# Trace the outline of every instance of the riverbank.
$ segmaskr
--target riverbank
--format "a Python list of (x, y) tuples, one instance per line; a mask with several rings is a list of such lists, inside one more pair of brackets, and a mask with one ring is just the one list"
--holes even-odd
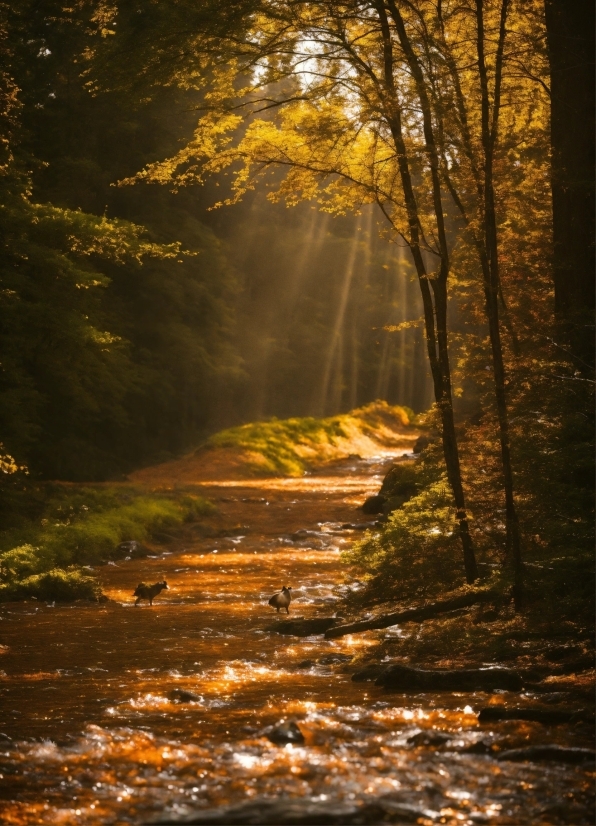
[(9, 479), (1, 491), (0, 508), (4, 528), (0, 533), (0, 602), (28, 599), (51, 601), (95, 600), (104, 599), (95, 569), (119, 559), (158, 553), (161, 546), (176, 536), (185, 542), (191, 527), (210, 535), (222, 529), (209, 522), (217, 510), (204, 496), (199, 486), (206, 481), (298, 476), (350, 455), (364, 458), (392, 450), (410, 451), (420, 431), (411, 426), (412, 411), (377, 401), (350, 413), (326, 419), (304, 418), (258, 422), (219, 432), (194, 452), (178, 460), (137, 471), (126, 483), (80, 484), (53, 482), (33, 483), (21, 474)]
[[(319, 802), (328, 814), (380, 802), (402, 822), (434, 824), (592, 823), (593, 815), (591, 766), (530, 758), (521, 762), (500, 758), (509, 750), (534, 745), (590, 749), (592, 731), (584, 718), (576, 724), (507, 719), (479, 722), (482, 708), (547, 708), (589, 712), (589, 701), (555, 682), (546, 692), (527, 685), (520, 691), (391, 691), (373, 682), (352, 679), (368, 662), (409, 657), (410, 666), (475, 663), (471, 650), (420, 650), (427, 629), (445, 624), (444, 646), (457, 627), (469, 627), (462, 615), (331, 639), (280, 635), (267, 629), (280, 619), (266, 601), (285, 584), (296, 592), (289, 619), (361, 616), (362, 608), (354, 601), (363, 591), (356, 569), (341, 564), (341, 552), (352, 545), (369, 519), (359, 508), (366, 497), (378, 490), (392, 456), (348, 461), (304, 477), (217, 481), (197, 487), (218, 509), (210, 519), (213, 536), (203, 536), (199, 526), (145, 558), (117, 561), (98, 572), (108, 603), (46, 606), (29, 602), (0, 606), (2, 654), (2, 730), (5, 734), (2, 821), (12, 825), (142, 823), (157, 817), (180, 818), (193, 812), (269, 799)], [(164, 579), (169, 586), (150, 607), (145, 603), (135, 609), (132, 593), (139, 581), (154, 582)], [(266, 733), (283, 720), (296, 722), (304, 742), (273, 743)], [(543, 642), (532, 636), (518, 639), (519, 653), (532, 659)], [(519, 669), (522, 662), (495, 657), (482, 663)]]

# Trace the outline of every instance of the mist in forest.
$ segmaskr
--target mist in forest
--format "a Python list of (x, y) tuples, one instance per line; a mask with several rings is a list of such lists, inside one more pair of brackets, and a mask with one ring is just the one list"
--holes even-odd
[[(358, 217), (332, 217), (307, 204), (290, 209), (256, 196), (248, 206), (232, 207), (225, 217), (225, 241), (234, 266), (241, 276), (242, 286), (238, 301), (238, 343), (244, 371), (231, 408), (223, 413), (229, 422), (275, 416), (330, 416), (378, 399), (407, 406), (418, 412), (430, 406), (431, 388), (420, 321), (422, 307), (407, 250), (380, 237), (381, 227), (373, 207), (367, 207)], [(403, 322), (414, 322), (412, 327), (395, 330)]]

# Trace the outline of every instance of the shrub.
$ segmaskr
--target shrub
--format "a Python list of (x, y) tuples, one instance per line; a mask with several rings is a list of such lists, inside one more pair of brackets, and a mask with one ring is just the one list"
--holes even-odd
[(3, 602), (34, 598), (46, 601), (73, 601), (78, 599), (97, 600), (101, 597), (101, 589), (96, 579), (77, 570), (66, 571), (62, 569), (56, 568), (44, 573), (32, 575), (21, 580), (7, 583), (0, 585), (0, 601)]
[(127, 486), (80, 487), (55, 485), (51, 489), (51, 494), (38, 520), (24, 519), (20, 528), (13, 527), (2, 537), (5, 545), (20, 537), (30, 539), (0, 553), (0, 601), (34, 597), (51, 600), (96, 599), (101, 591), (94, 578), (80, 571), (65, 569), (86, 563), (100, 563), (123, 554), (118, 548), (121, 542), (132, 540), (146, 541), (159, 532), (213, 513), (213, 505), (201, 497), (184, 492), (151, 495)]
[(38, 547), (35, 547), (29, 544), (25, 544), (4, 553), (0, 554), (0, 580), (5, 581), (12, 581), (22, 579), (41, 572), (52, 566), (52, 559)]
[(378, 594), (398, 598), (424, 597), (436, 594), (461, 584), (465, 577), (462, 557), (450, 488), (445, 477), (441, 476), (439, 480), (425, 487), (419, 494), (391, 513), (384, 528), (380, 531), (368, 534), (345, 555), (347, 561), (358, 564), (371, 576), (370, 590)]

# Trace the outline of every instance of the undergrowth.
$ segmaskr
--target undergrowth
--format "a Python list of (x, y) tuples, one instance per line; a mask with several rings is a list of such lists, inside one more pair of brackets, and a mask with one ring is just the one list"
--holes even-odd
[(3, 510), (7, 516), (8, 526), (0, 534), (0, 601), (33, 597), (52, 600), (97, 599), (100, 593), (98, 583), (80, 566), (101, 564), (124, 555), (128, 551), (118, 548), (122, 542), (135, 541), (140, 545), (155, 538), (165, 531), (174, 529), (185, 523), (213, 513), (214, 508), (206, 499), (184, 492), (151, 494), (133, 487), (121, 485), (84, 486), (51, 484), (42, 485), (26, 485), (20, 489), (4, 490)]
[[(517, 462), (516, 495), (521, 527), (524, 588), (522, 615), (530, 624), (546, 613), (559, 623), (578, 622), (583, 628), (594, 625), (593, 439), (588, 415), (565, 408), (566, 399), (558, 398), (558, 407), (535, 408), (521, 407), (515, 420), (513, 446)], [(345, 560), (359, 568), (367, 587), (349, 599), (353, 608), (386, 603), (408, 605), (453, 594), (466, 587), (462, 551), (451, 490), (447, 480), (440, 441), (433, 442), (423, 452), (419, 460), (407, 468), (407, 481), (415, 495), (389, 515), (385, 523), (369, 532), (344, 555)], [(480, 573), (475, 587), (487, 584), (502, 596), (502, 605), (510, 604), (514, 573), (506, 551), (504, 507), (498, 444), (489, 435), (496, 430), (489, 411), (480, 422), (460, 432), (463, 476), (466, 483), (469, 521)], [(437, 426), (436, 414), (428, 414), (426, 426)]]

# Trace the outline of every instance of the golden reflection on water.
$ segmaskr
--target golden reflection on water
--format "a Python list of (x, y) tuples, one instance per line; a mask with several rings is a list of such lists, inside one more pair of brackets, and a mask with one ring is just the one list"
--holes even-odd
[[(356, 800), (389, 793), (421, 808), (421, 824), (523, 823), (518, 813), (537, 815), (558, 801), (564, 789), (583, 813), (589, 812), (590, 780), (581, 768), (497, 763), (490, 756), (465, 754), (460, 751), (491, 732), (478, 728), (475, 711), (490, 699), (482, 695), (387, 695), (370, 683), (352, 683), (350, 662), (320, 663), (321, 658), (333, 654), (356, 660), (376, 641), (374, 633), (335, 639), (283, 637), (264, 630), (278, 617), (267, 604), (268, 597), (287, 583), (300, 594), (291, 607), (291, 616), (330, 616), (336, 611), (337, 585), (344, 579), (338, 552), (357, 534), (339, 529), (342, 522), (362, 521), (353, 505), (379, 486), (367, 463), (358, 467), (359, 475), (232, 483), (207, 489), (229, 523), (249, 526), (246, 535), (196, 540), (186, 547), (102, 569), (100, 574), (112, 602), (97, 606), (8, 605), (0, 608), (2, 640), (7, 646), (0, 660), (2, 701), (2, 823), (18, 825), (139, 823), (167, 810), (179, 814), (263, 795)], [(263, 729), (283, 719), (296, 719), (304, 736), (305, 745), (276, 746), (263, 736)], [(131, 593), (140, 580), (155, 582), (165, 576), (170, 586), (153, 604), (134, 608)], [(423, 728), (450, 732), (450, 750), (411, 746), (407, 739)], [(514, 723), (504, 726), (513, 746), (537, 737), (536, 724)], [(176, 702), (173, 689), (191, 690), (198, 699), (188, 703)], [(287, 537), (299, 529), (315, 531), (296, 540)], [(555, 812), (546, 822), (565, 823)]]

